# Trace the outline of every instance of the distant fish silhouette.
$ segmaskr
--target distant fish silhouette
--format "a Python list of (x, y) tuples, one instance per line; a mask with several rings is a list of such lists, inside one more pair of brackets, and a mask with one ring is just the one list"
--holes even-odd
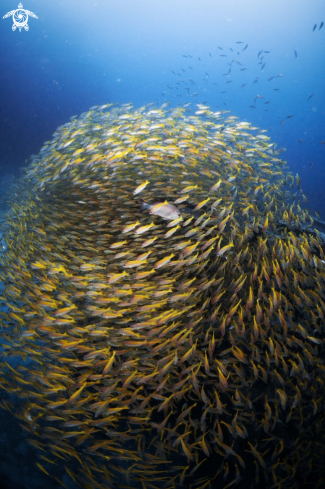
[(314, 32), (317, 26), (317, 24), (315, 24), (313, 28), (313, 32)]
[(247, 43), (246, 46), (241, 50), (243, 51), (247, 49), (248, 45)]
[(324, 23), (325, 22), (321, 22), (319, 29), (319, 30), (323, 27)]
[(294, 51), (295, 57), (296, 59), (297, 57), (297, 51)]
[(307, 102), (311, 97), (312, 99), (313, 93), (308, 97)]

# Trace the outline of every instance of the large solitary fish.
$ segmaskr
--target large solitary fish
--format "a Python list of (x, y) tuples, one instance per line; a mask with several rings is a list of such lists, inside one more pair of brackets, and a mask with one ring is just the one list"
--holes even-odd
[(140, 211), (149, 210), (149, 214), (157, 215), (161, 217), (165, 220), (173, 220), (178, 218), (181, 214), (180, 210), (175, 206), (171, 204), (162, 202), (154, 202), (153, 204), (149, 204), (144, 201), (140, 198)]

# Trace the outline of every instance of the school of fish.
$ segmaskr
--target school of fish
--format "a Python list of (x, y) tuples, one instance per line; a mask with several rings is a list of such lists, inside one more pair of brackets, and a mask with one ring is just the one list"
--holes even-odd
[[(0, 387), (22, 399), (20, 412), (5, 400), (1, 407), (13, 411), (29, 434), (31, 444), (39, 449), (38, 468), (67, 487), (58, 476), (55, 463), (65, 464), (67, 473), (81, 488), (204, 489), (242, 487), (295, 488), (299, 478), (325, 487), (324, 454), (325, 416), (324, 411), (325, 358), (324, 354), (325, 276), (324, 243), (304, 205), (306, 199), (301, 190), (299, 176), (289, 173), (279, 151), (264, 131), (225, 113), (199, 104), (195, 115), (190, 115), (185, 108), (155, 107), (151, 104), (134, 110), (131, 104), (118, 107), (110, 104), (96, 107), (58, 128), (11, 189), (10, 210), (2, 230), (8, 248), (1, 258), (0, 278), (5, 286), (1, 298), (1, 332)], [(18, 356), (23, 360), (17, 367), (10, 360)]]

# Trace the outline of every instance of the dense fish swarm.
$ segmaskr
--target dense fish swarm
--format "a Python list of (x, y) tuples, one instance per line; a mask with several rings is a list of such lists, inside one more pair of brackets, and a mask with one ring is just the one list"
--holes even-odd
[[(1, 314), (3, 348), (0, 385), (22, 399), (22, 411), (16, 414), (30, 434), (31, 443), (40, 448), (38, 467), (56, 478), (55, 458), (66, 460), (69, 475), (84, 488), (227, 488), (231, 486), (289, 488), (299, 487), (299, 478), (324, 484), (324, 393), (325, 371), (323, 337), (325, 306), (323, 241), (317, 233), (307, 232), (313, 221), (306, 210), (300, 208), (299, 178), (284, 172), (285, 164), (263, 131), (201, 105), (194, 116), (182, 108), (169, 109), (165, 103), (160, 109), (98, 106), (60, 127), (11, 190), (11, 208), (3, 230), (8, 249), (2, 258), (3, 302), (9, 309)], [(32, 361), (28, 367), (23, 363), (14, 368), (9, 360), (13, 354)]]

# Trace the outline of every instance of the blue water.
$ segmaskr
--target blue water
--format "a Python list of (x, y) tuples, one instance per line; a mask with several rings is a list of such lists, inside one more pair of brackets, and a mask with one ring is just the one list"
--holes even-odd
[[(159, 104), (166, 100), (175, 105), (188, 102), (215, 105), (266, 130), (278, 146), (287, 150), (282, 156), (287, 160), (292, 171), (301, 175), (303, 189), (307, 195), (311, 210), (325, 209), (324, 174), (325, 146), (319, 143), (325, 139), (324, 79), (325, 75), (325, 26), (319, 30), (320, 23), (325, 20), (324, 0), (274, 0), (270, 2), (231, 0), (189, 0), (141, 1), (73, 0), (67, 2), (28, 0), (23, 6), (37, 15), (38, 19), (29, 17), (29, 31), (12, 31), (12, 17), (2, 19), (3, 14), (17, 8), (17, 0), (3, 0), (1, 4), (0, 47), (0, 172), (17, 174), (31, 154), (37, 154), (44, 141), (50, 139), (57, 126), (68, 121), (72, 115), (79, 114), (94, 105), (112, 102), (132, 102), (136, 107), (151, 102)], [(284, 76), (267, 81), (278, 73)], [(259, 50), (270, 51), (259, 56)], [(256, 95), (264, 96), (253, 102)]]
[[(174, 106), (191, 102), (194, 110), (196, 103), (203, 103), (217, 110), (229, 110), (232, 114), (265, 130), (279, 148), (287, 148), (282, 155), (294, 174), (300, 173), (302, 190), (307, 195), (309, 209), (319, 212), (325, 221), (325, 144), (320, 144), (325, 138), (325, 26), (318, 28), (325, 17), (324, 0), (284, 0), (261, 1), (253, 0), (67, 0), (22, 0), (23, 8), (34, 12), (38, 19), (29, 17), (29, 31), (12, 31), (12, 17), (1, 19), (6, 13), (17, 8), (19, 0), (2, 0), (0, 6), (0, 191), (8, 187), (12, 175), (18, 176), (32, 154), (37, 154), (45, 141), (49, 140), (58, 126), (95, 105), (132, 102), (135, 108), (151, 102), (159, 105), (168, 100)], [(20, 487), (42, 488), (34, 481)], [(19, 456), (26, 456), (23, 447)]]

